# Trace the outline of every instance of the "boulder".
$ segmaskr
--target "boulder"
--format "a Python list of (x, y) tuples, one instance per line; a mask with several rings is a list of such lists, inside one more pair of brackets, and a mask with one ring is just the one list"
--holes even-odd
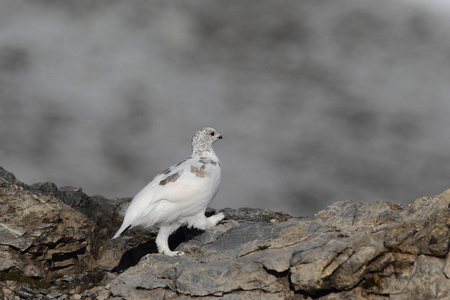
[(55, 277), (82, 272), (87, 269), (90, 264), (90, 254), (92, 250), (93, 236), (95, 225), (87, 216), (73, 209), (51, 194), (35, 190), (16, 180), (13, 174), (7, 172), (0, 168), (0, 270), (3, 279), (16, 273), (29, 278), (49, 280)]
[[(215, 227), (205, 231), (182, 228), (171, 236), (169, 242), (171, 248), (187, 252), (183, 257), (168, 257), (157, 253), (154, 240), (156, 232), (129, 231), (116, 241), (110, 239), (121, 223), (129, 198), (111, 200), (98, 196), (89, 197), (78, 188), (69, 187), (59, 188), (50, 183), (40, 183), (29, 186), (18, 181), (12, 174), (0, 168), (0, 295), (6, 299), (215, 299), (335, 299), (450, 299), (450, 258), (449, 253), (450, 229), (450, 189), (437, 196), (420, 198), (406, 206), (388, 202), (359, 203), (350, 201), (338, 202), (312, 216), (306, 217), (293, 217), (285, 213), (252, 208), (222, 209), (227, 218)], [(212, 208), (206, 214), (217, 213)]]
[(135, 266), (128, 269), (113, 280), (108, 286), (113, 296), (128, 299), (146, 298), (164, 294), (169, 299), (186, 299), (200, 297), (211, 299), (219, 295), (227, 299), (257, 299), (262, 297), (270, 299), (356, 299), (401, 299), (450, 298), (449, 263), (448, 255), (450, 215), (450, 190), (434, 198), (424, 197), (405, 207), (389, 202), (377, 202), (365, 204), (350, 202), (338, 202), (309, 218), (292, 218), (280, 221), (276, 219), (253, 221), (248, 218), (226, 221), (178, 247), (183, 250), (190, 248), (191, 253), (181, 258), (171, 258), (156, 254), (148, 254)]

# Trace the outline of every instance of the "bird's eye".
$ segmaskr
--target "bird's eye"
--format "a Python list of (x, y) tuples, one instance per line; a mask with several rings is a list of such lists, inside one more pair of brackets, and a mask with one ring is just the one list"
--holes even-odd
[(213, 136), (216, 134), (214, 132), (210, 132), (210, 135)]

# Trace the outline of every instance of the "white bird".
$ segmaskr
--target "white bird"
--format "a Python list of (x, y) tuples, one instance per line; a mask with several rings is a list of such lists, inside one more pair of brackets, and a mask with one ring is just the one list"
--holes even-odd
[(154, 227), (160, 227), (159, 233), (156, 238), (156, 243), (159, 253), (171, 256), (183, 255), (183, 252), (174, 252), (170, 250), (168, 243), (169, 236), (181, 226), (185, 225), (203, 230), (216, 226), (225, 216), (221, 213), (208, 217), (205, 216), (205, 210), (218, 191), (221, 178), (221, 169), (220, 162), (212, 147), (213, 143), (223, 137), (212, 128), (206, 127), (196, 132), (192, 139), (192, 155), (187, 159), (167, 169), (159, 174), (140, 191), (131, 202), (126, 212), (123, 223), (113, 238), (113, 240), (130, 227), (141, 226), (145, 228)]

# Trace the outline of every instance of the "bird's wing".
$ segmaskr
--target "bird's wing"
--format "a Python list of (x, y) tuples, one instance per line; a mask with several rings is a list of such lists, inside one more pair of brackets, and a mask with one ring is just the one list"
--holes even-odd
[(145, 187), (136, 195), (130, 204), (125, 217), (124, 223), (135, 226), (144, 224), (150, 226), (162, 221), (169, 222), (177, 219), (180, 214), (198, 201), (203, 201), (204, 198), (212, 198), (217, 191), (218, 185), (220, 181), (220, 165), (190, 158), (166, 170), (159, 174)]

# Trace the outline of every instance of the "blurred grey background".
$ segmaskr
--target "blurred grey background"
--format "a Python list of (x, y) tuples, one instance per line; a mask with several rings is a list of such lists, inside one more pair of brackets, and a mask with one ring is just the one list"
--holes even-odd
[(32, 0), (0, 0), (0, 165), (28, 184), (45, 181), (81, 187), (89, 195), (100, 194), (109, 198), (134, 196), (156, 173), (190, 156), (190, 138), (200, 127), (211, 126), (225, 136), (214, 147), (222, 163), (223, 175), (221, 190), (212, 204), (215, 208), (248, 206), (288, 211), (292, 215), (310, 215), (336, 201), (353, 200), (365, 202), (383, 200), (406, 203), (425, 195), (435, 195), (450, 187), (450, 20), (446, 1), (397, 0), (251, 1), (196, 1)]

